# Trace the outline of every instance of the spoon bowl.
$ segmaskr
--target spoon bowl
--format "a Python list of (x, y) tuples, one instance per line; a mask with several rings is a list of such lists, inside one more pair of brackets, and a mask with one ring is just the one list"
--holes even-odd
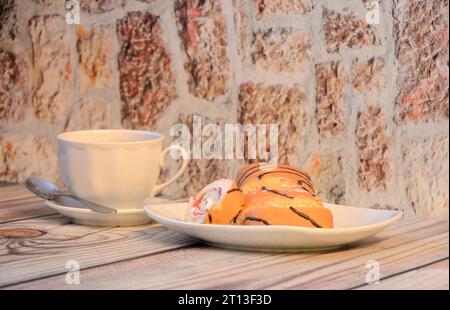
[(34, 177), (31, 177), (26, 180), (25, 184), (27, 188), (41, 198), (48, 200), (52, 200), (56, 198), (57, 196), (61, 195), (61, 192), (58, 186), (46, 180)]
[[(68, 198), (70, 199), (65, 199), (71, 206), (76, 207), (80, 207), (88, 208), (94, 211), (102, 213), (115, 213), (118, 211), (112, 208), (96, 204), (91, 202), (72, 195), (62, 193), (58, 186), (51, 182), (47, 180), (35, 177), (31, 177), (26, 179), (25, 185), (27, 188), (29, 190), (39, 197), (48, 200), (53, 201)], [(72, 199), (73, 203), (71, 201)]]

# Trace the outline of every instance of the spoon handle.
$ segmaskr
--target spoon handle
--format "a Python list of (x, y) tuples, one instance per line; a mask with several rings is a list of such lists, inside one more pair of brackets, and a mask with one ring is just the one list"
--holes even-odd
[(103, 213), (117, 213), (117, 210), (113, 208), (108, 207), (97, 204), (83, 199), (69, 194), (60, 194), (60, 196), (64, 197), (68, 197), (77, 201), (84, 205), (88, 208), (96, 212)]

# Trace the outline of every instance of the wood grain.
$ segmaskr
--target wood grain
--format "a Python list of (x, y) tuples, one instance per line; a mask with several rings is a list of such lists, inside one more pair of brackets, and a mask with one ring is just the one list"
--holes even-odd
[[(52, 275), (66, 273), (65, 265), (68, 260), (77, 260), (83, 269), (99, 266), (129, 259), (167, 251), (184, 247), (196, 243), (197, 241), (185, 236), (171, 232), (158, 224), (134, 227), (120, 228), (112, 228), (82, 235), (76, 238), (70, 238), (50, 243), (44, 242), (38, 242), (41, 238), (35, 238), (24, 243), (24, 247), (32, 247), (33, 249), (26, 248), (21, 251), (15, 250), (15, 256), (8, 255), (0, 256), (0, 287), (20, 282), (47, 277)], [(87, 226), (72, 225), (73, 230), (82, 229)]]
[[(410, 219), (399, 223), (372, 239), (348, 248), (324, 253), (313, 252), (309, 253), (269, 253), (226, 250), (200, 245), (123, 261), (81, 271), (81, 284), (73, 286), (65, 284), (63, 274), (8, 287), (18, 289), (52, 288), (81, 289), (105, 288), (110, 289), (273, 289), (313, 289), (318, 288), (347, 289), (365, 284), (366, 264), (369, 260), (378, 260), (384, 277), (417, 268), (426, 263), (430, 263), (448, 257), (448, 221), (429, 221), (418, 219)], [(43, 268), (52, 268), (51, 264)], [(72, 250), (72, 254), (79, 254)]]
[(25, 228), (3, 228), (5, 229), (0, 229), (0, 237), (12, 239), (34, 238), (39, 237), (45, 234), (46, 234), (46, 232), (41, 230)]
[(432, 289), (445, 290), (449, 290), (449, 259), (443, 259), (445, 260), (416, 269), (383, 279), (377, 284), (365, 285), (357, 289), (362, 290), (384, 290), (388, 289), (409, 290), (428, 290)]
[(25, 198), (33, 197), (34, 195), (28, 190), (26, 188), (23, 184), (9, 184), (11, 185), (4, 186), (0, 186), (0, 202), (2, 202), (12, 200), (19, 200)]
[(112, 228), (85, 226), (71, 224), (68, 219), (60, 215), (51, 215), (47, 216), (0, 224), (0, 230), (11, 229), (23, 229), (38, 230), (46, 233), (38, 237), (28, 238), (0, 238), (0, 264), (23, 259), (45, 253), (46, 249), (53, 246), (52, 244), (61, 241), (77, 239), (86, 235), (95, 233), (101, 231), (110, 229)]
[(31, 193), (22, 185), (11, 185), (4, 187), (0, 187), (0, 223), (14, 221), (53, 214), (56, 214), (56, 212), (44, 204), (43, 200), (35, 196)]

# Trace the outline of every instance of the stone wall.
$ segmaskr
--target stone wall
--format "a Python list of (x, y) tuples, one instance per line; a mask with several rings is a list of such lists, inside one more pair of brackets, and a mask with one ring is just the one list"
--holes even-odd
[[(191, 127), (192, 115), (202, 115), (204, 123), (278, 123), (280, 127), (279, 160), (306, 168), (311, 173), (316, 188), (323, 200), (355, 206), (404, 210), (408, 216), (416, 214), (432, 217), (447, 212), (449, 203), (448, 56), (448, 0), (380, 0), (380, 24), (367, 24), (365, 16), (376, 4), (369, 0), (80, 0), (81, 25), (66, 24), (65, 0), (0, 0), (0, 181), (21, 182), (28, 176), (37, 175), (59, 181), (55, 136), (62, 131), (92, 128), (127, 128), (157, 130), (166, 135), (166, 145), (172, 141), (169, 134), (172, 124), (184, 122)], [(243, 160), (203, 160), (192, 160), (185, 177), (166, 192), (180, 196), (193, 193), (206, 183), (221, 176), (232, 176)], [(162, 171), (162, 179), (176, 169), (173, 164)]]

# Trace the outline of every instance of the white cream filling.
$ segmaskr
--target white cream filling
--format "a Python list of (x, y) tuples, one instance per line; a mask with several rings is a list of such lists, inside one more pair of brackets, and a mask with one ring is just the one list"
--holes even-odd
[(195, 222), (202, 223), (204, 222), (204, 218), (211, 207), (215, 204), (220, 202), (223, 198), (227, 191), (232, 187), (233, 181), (228, 179), (221, 179), (216, 181), (209, 184), (198, 193), (195, 198), (191, 198), (188, 217), (189, 220)]

